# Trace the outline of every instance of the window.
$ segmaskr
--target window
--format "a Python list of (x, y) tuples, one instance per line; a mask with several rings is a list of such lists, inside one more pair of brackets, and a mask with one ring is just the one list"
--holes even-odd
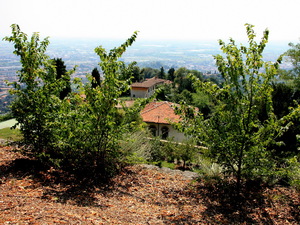
[(150, 125), (149, 128), (150, 131), (153, 136), (155, 137), (157, 133), (157, 129), (156, 126), (152, 125)]
[(167, 139), (167, 138), (169, 134), (169, 128), (165, 126), (164, 127), (163, 126), (161, 130), (162, 134), (162, 139)]

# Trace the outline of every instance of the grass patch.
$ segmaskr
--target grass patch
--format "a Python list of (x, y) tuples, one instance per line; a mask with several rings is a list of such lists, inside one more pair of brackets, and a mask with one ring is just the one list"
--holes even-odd
[(176, 165), (174, 163), (170, 163), (165, 161), (161, 161), (157, 162), (152, 162), (151, 164), (155, 165), (159, 167), (164, 167), (172, 169), (175, 169)]
[(175, 164), (174, 163), (170, 163), (165, 161), (164, 160), (161, 164), (162, 167), (166, 167), (171, 169), (175, 169)]
[(6, 128), (0, 129), (0, 139), (4, 139), (10, 141), (18, 141), (22, 139), (22, 136), (20, 130), (16, 129), (12, 129), (8, 127)]

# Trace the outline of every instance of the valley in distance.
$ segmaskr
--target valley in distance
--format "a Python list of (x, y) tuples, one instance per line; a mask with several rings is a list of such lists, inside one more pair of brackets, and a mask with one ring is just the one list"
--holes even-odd
[[(136, 61), (139, 67), (149, 67), (157, 69), (163, 67), (166, 73), (171, 68), (177, 69), (183, 67), (200, 71), (206, 74), (213, 74), (218, 72), (212, 55), (220, 54), (221, 51), (217, 40), (213, 41), (169, 41), (165, 40), (161, 41), (146, 41), (137, 39), (127, 50), (121, 59), (126, 63)], [(47, 54), (52, 58), (62, 58), (68, 70), (78, 65), (76, 72), (72, 77), (79, 77), (84, 80), (87, 74), (92, 72), (93, 68), (98, 67), (99, 59), (94, 50), (97, 46), (102, 45), (107, 51), (122, 44), (125, 40), (77, 39), (60, 39), (50, 38), (50, 43), (48, 47)], [(11, 43), (0, 41), (0, 99), (7, 97), (9, 88), (4, 81), (13, 81), (17, 80), (16, 71), (21, 68), (19, 58), (13, 54), (14, 49)], [(288, 42), (275, 42), (273, 43), (268, 43), (264, 53), (264, 61), (274, 61), (282, 54), (289, 49)], [(285, 61), (281, 65), (281, 69), (292, 69), (290, 62)], [(223, 40), (227, 43), (229, 40)]]

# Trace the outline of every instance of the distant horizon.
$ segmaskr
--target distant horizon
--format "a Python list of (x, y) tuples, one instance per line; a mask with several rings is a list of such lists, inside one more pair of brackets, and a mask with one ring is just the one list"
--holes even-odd
[[(175, 68), (185, 67), (189, 69), (195, 69), (203, 72), (216, 70), (216, 66), (214, 61), (213, 56), (218, 54), (222, 54), (218, 41), (210, 40), (194, 41), (172, 40), (141, 40), (137, 39), (126, 51), (120, 60), (126, 63), (137, 62), (139, 67), (145, 67), (158, 68), (163, 67), (167, 69), (172, 67)], [(127, 39), (89, 38), (50, 38), (50, 42), (46, 54), (52, 58), (62, 58), (65, 62), (69, 70), (78, 64), (77, 72), (81, 74), (85, 74), (92, 71), (94, 67), (98, 66), (99, 58), (94, 51), (95, 47), (102, 45), (107, 51), (119, 46)], [(267, 44), (263, 54), (266, 61), (275, 61), (282, 54), (289, 49), (288, 42), (272, 41)], [(4, 44), (0, 40), (0, 57), (8, 59), (13, 59), (10, 65), (14, 63), (18, 64), (18, 57), (13, 54), (13, 44), (7, 42)], [(289, 68), (289, 65), (285, 62), (281, 65), (284, 70)], [(227, 43), (230, 40), (222, 40)], [(244, 46), (248, 43), (242, 43)], [(238, 45), (241, 43), (236, 41)]]
[[(175, 39), (161, 39), (153, 38), (141, 39), (138, 35), (136, 40), (132, 45), (136, 43), (172, 43), (186, 43), (187, 45), (192, 44), (210, 44), (219, 45), (219, 40), (223, 40), (226, 43), (228, 43), (231, 37), (229, 37), (226, 39), (195, 39), (191, 40)], [(120, 38), (116, 37), (112, 38), (102, 37), (75, 37), (77, 36), (72, 37), (46, 36), (43, 35), (38, 32), (40, 36), (41, 39), (48, 38), (49, 38), (50, 44), (49, 43), (50, 47), (52, 43), (58, 41), (68, 41), (85, 42), (94, 41), (92, 42), (102, 41), (114, 43), (119, 43), (121, 44), (125, 42), (130, 36), (126, 38)], [(269, 36), (269, 40), (267, 44), (268, 45), (287, 45), (287, 48), (289, 43), (293, 43), (295, 44), (300, 43), (300, 37), (299, 39), (295, 41), (289, 40), (279, 40), (277, 39), (273, 40)], [(246, 45), (248, 41), (247, 39), (239, 40), (241, 39), (236, 39), (232, 37), (236, 42), (237, 45), (243, 44)], [(3, 40), (4, 37), (0, 37), (0, 43), (7, 43), (9, 42)], [(261, 36), (257, 35), (256, 40), (258, 43), (261, 39)], [(33, 34), (27, 34), (29, 38)]]

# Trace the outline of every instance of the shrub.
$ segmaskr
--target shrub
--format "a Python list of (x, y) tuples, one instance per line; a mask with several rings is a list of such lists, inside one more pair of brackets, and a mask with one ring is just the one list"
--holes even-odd
[(81, 80), (75, 79), (73, 84), (77, 86), (78, 93), (69, 93), (62, 98), (61, 94), (66, 87), (70, 87), (69, 78), (76, 68), (67, 72), (62, 76), (58, 76), (53, 62), (45, 53), (49, 42), (48, 37), (40, 42), (38, 33), (34, 33), (29, 41), (27, 35), (21, 32), (18, 25), (12, 25), (12, 36), (4, 39), (14, 43), (15, 49), (14, 53), (19, 56), (22, 66), (19, 72), (19, 81), (12, 84), (14, 88), (11, 92), (17, 96), (12, 105), (12, 113), (18, 122), (27, 147), (26, 153), (31, 154), (39, 159), (73, 171), (82, 172), (83, 175), (93, 175), (98, 174), (105, 178), (112, 176), (118, 168), (122, 155), (119, 142), (123, 134), (130, 130), (132, 120), (139, 110), (141, 104), (129, 109), (124, 108), (124, 116), (117, 110), (118, 98), (123, 92), (129, 89), (130, 80), (120, 80), (120, 71), (126, 68), (124, 63), (118, 60), (130, 45), (135, 41), (137, 35), (136, 31), (122, 46), (113, 49), (108, 53), (100, 46), (94, 50), (100, 58), (99, 65), (106, 79), (97, 87), (93, 87), (89, 84), (83, 85)]
[[(194, 83), (197, 89), (206, 93), (214, 105), (212, 113), (206, 118), (201, 113), (189, 113), (189, 106), (183, 106), (180, 111), (183, 117), (181, 128), (187, 135), (194, 136), (208, 148), (210, 158), (223, 167), (225, 172), (230, 172), (236, 179), (237, 192), (240, 191), (241, 184), (244, 180), (267, 176), (273, 171), (276, 161), (268, 149), (276, 142), (277, 138), (290, 128), (293, 120), (299, 120), (300, 111), (300, 107), (296, 106), (290, 113), (280, 118), (275, 115), (273, 106), (272, 97), (273, 88), (272, 84), (277, 74), (277, 70), (282, 59), (280, 56), (276, 62), (265, 62), (262, 55), (268, 41), (268, 37), (269, 31), (266, 29), (260, 42), (256, 42), (254, 30), (252, 25), (246, 24), (249, 46), (238, 46), (232, 38), (228, 44), (220, 40), (219, 43), (224, 54), (215, 56), (216, 64), (224, 80), (222, 88), (210, 82), (204, 82), (194, 77)], [(260, 119), (259, 105), (264, 102), (265, 112), (266, 118)]]

